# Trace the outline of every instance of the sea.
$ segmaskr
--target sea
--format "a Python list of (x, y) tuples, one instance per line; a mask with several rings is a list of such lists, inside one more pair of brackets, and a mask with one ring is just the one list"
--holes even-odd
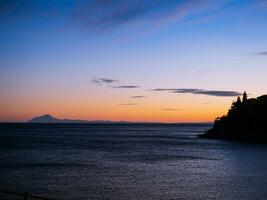
[(197, 137), (213, 126), (209, 124), (129, 124), (125, 123), (117, 124), (34, 124), (27, 123), (8, 124), (1, 123), (0, 128), (0, 200), (24, 199), (22, 196), (14, 195), (24, 193), (49, 199), (72, 200), (181, 200), (267, 200), (267, 145), (205, 139)]

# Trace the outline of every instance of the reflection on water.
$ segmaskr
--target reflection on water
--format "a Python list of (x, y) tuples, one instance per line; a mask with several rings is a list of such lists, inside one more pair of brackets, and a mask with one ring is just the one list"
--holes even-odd
[[(41, 196), (62, 199), (156, 199), (239, 199), (267, 199), (267, 146), (237, 143), (224, 141), (200, 139), (196, 137), (199, 134), (210, 127), (207, 125), (165, 125), (153, 124), (149, 125), (135, 124), (96, 124), (70, 125), (6, 124), (0, 124), (0, 172), (0, 190), (27, 192)], [(1, 199), (13, 199), (0, 194)]]

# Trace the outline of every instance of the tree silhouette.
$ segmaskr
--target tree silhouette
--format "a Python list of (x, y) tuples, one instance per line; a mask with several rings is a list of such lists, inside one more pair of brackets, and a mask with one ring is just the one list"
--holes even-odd
[(247, 102), (247, 95), (245, 91), (243, 94), (242, 102), (245, 103)]
[(237, 100), (237, 101), (232, 103), (231, 109), (229, 111), (238, 109), (242, 104), (241, 99), (238, 95)]

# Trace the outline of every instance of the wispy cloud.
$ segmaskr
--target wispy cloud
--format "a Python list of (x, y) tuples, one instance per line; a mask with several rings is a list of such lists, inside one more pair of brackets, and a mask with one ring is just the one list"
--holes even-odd
[(152, 89), (149, 91), (168, 91), (172, 92), (178, 89), (168, 88), (155, 88), (157, 89)]
[(32, 18), (43, 16), (50, 16), (51, 18), (56, 16), (63, 21), (67, 22), (68, 25), (77, 25), (89, 30), (112, 30), (116, 27), (134, 22), (142, 23), (147, 25), (154, 26), (176, 22), (189, 16), (194, 15), (217, 8), (225, 4), (225, 0), (166, 0), (168, 1), (160, 0), (86, 0), (74, 1), (70, 3), (63, 1), (45, 1), (46, 6), (43, 6), (43, 0), (0, 0), (0, 16), (8, 17), (11, 16), (17, 16), (19, 20), (21, 15)]
[(93, 78), (91, 81), (92, 83), (100, 85), (103, 84), (110, 84), (120, 82), (118, 80), (105, 78)]
[[(94, 77), (96, 78), (91, 79), (91, 82), (96, 85), (100, 86), (103, 85), (108, 86), (115, 89), (133, 89), (138, 88), (141, 86), (133, 85), (118, 85), (116, 86), (115, 84), (121, 81), (118, 80), (109, 78), (98, 78)], [(146, 96), (133, 96), (130, 98), (141, 98)]]
[(192, 24), (197, 24), (195, 25), (199, 24), (208, 23), (216, 20), (217, 18), (217, 16), (213, 15), (206, 15), (208, 16), (204, 16), (197, 18), (193, 19), (187, 23)]
[(177, 111), (177, 109), (173, 108), (164, 108), (160, 110), (164, 111)]
[(62, 21), (67, 27), (72, 26), (78, 26), (88, 30), (114, 30), (114, 28), (134, 22), (145, 25), (145, 27), (160, 27), (163, 25), (174, 23), (192, 17), (201, 18), (198, 20), (202, 23), (215, 19), (207, 12), (220, 8), (228, 2), (224, 0), (144, 0), (91, 0), (67, 1), (45, 1), (45, 7), (43, 0), (0, 0), (0, 17), (4, 17), (17, 16), (17, 19), (21, 20), (21, 15), (34, 19), (44, 16), (49, 17), (52, 19), (56, 17)]
[(181, 20), (187, 16), (196, 14), (220, 7), (226, 2), (222, 0), (198, 0), (200, 1), (192, 0), (171, 0), (165, 1), (145, 0), (114, 0), (110, 1), (106, 0), (100, 1), (81, 1), (78, 5), (74, 12), (75, 19), (77, 22), (90, 29), (107, 29), (112, 28), (135, 21), (147, 22), (151, 24), (163, 24), (172, 23)]
[(122, 106), (136, 106), (140, 104), (135, 103), (125, 103), (123, 104), (119, 104)]
[[(22, 20), (21, 16), (25, 16), (34, 19), (45, 16), (46, 17), (61, 19), (60, 20), (66, 27), (77, 26), (87, 30), (113, 30), (117, 27), (135, 22), (145, 25), (145, 27), (160, 27), (163, 25), (174, 23), (186, 19), (194, 18), (199, 18), (198, 23), (204, 23), (211, 20), (214, 20), (214, 17), (210, 15), (209, 11), (221, 8), (230, 1), (222, 0), (144, 0), (101, 0), (57, 1), (29, 0), (0, 0), (0, 17), (4, 17), (17, 16), (17, 19)], [(255, 0), (256, 3), (266, 6), (265, 0)]]
[(231, 97), (240, 95), (243, 94), (237, 91), (219, 90), (212, 90), (198, 89), (192, 88), (194, 89), (183, 89), (177, 88), (179, 89), (167, 88), (158, 88), (156, 89), (152, 89), (152, 91), (165, 91), (173, 93), (188, 93), (198, 95), (219, 96), (217, 97)]
[(132, 97), (128, 97), (131, 98), (145, 98), (147, 96), (130, 96)]
[(257, 52), (254, 54), (261, 56), (267, 56), (267, 51), (263, 51), (259, 52)]
[(131, 85), (124, 85), (120, 86), (115, 86), (112, 88), (123, 89), (133, 89), (138, 88), (141, 86)]

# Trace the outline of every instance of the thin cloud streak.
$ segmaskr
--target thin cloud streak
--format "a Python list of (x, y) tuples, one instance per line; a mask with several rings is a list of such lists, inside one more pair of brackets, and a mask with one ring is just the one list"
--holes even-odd
[(91, 81), (92, 83), (100, 85), (101, 84), (110, 84), (120, 82), (118, 80), (105, 78), (93, 78)]
[(155, 89), (150, 89), (150, 91), (168, 91), (172, 92), (178, 89), (168, 88), (157, 88)]
[(177, 88), (179, 89), (167, 88), (159, 88), (155, 89), (152, 89), (152, 91), (165, 91), (173, 93), (178, 93), (185, 94), (187, 93), (197, 95), (206, 95), (210, 96), (225, 97), (232, 97), (241, 95), (242, 93), (235, 91), (214, 90), (196, 89), (195, 88), (191, 89), (185, 89)]
[(122, 106), (136, 106), (140, 104), (135, 103), (126, 103), (124, 104), (119, 104)]
[(147, 96), (130, 96), (132, 97), (128, 97), (131, 98), (145, 98)]
[(160, 110), (164, 111), (177, 111), (177, 109), (171, 108), (164, 108)]
[(254, 54), (261, 56), (267, 56), (267, 51), (263, 51), (259, 52), (257, 52)]
[(133, 89), (138, 88), (141, 86), (131, 85), (124, 85), (120, 86), (115, 86), (112, 88), (119, 89)]

